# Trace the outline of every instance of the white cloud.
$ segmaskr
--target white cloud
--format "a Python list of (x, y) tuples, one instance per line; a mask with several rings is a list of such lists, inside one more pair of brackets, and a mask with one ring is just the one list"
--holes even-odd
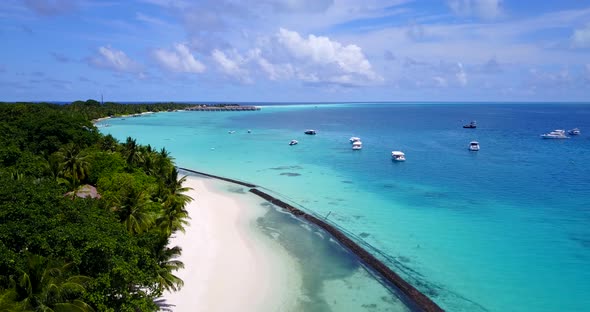
[(465, 72), (462, 64), (461, 63), (457, 63), (457, 69), (456, 76), (457, 80), (461, 86), (466, 86), (468, 82), (466, 73)]
[(268, 79), (275, 81), (297, 79), (309, 83), (324, 83), (349, 86), (369, 85), (380, 82), (384, 79), (374, 72), (369, 62), (363, 53), (361, 48), (354, 44), (344, 45), (327, 37), (309, 35), (306, 39), (296, 32), (282, 28), (272, 37), (259, 38), (256, 42), (255, 47), (241, 54), (235, 49), (229, 49), (225, 50), (215, 49), (211, 52), (211, 57), (218, 65), (221, 71), (228, 76), (239, 81), (247, 83), (253, 82), (249, 73), (260, 72), (266, 75)]
[(247, 70), (241, 67), (249, 61), (243, 57), (235, 51), (227, 52), (231, 55), (226, 55), (226, 53), (220, 50), (216, 49), (212, 51), (211, 55), (216, 63), (218, 64), (222, 72), (232, 78), (244, 83), (252, 83), (252, 81)]
[(278, 12), (325, 12), (328, 8), (334, 4), (335, 0), (256, 0), (251, 2), (254, 4), (268, 5), (274, 10)]
[(563, 88), (569, 88), (573, 86), (577, 83), (576, 79), (571, 75), (569, 70), (565, 69), (558, 71), (547, 71), (535, 68), (529, 69), (529, 74), (528, 81), (525, 81), (529, 88), (535, 89), (539, 89), (547, 91), (555, 90)]
[(160, 27), (164, 26), (167, 27), (171, 27), (168, 23), (161, 19), (138, 12), (136, 14), (136, 18), (138, 21), (145, 22), (145, 23)]
[(158, 49), (153, 52), (154, 57), (161, 67), (169, 71), (177, 73), (200, 73), (204, 72), (206, 68), (204, 64), (197, 60), (195, 58), (191, 53), (186, 45), (179, 43), (174, 45), (174, 49), (172, 50)]
[(250, 51), (250, 55), (251, 59), (257, 63), (260, 67), (268, 76), (269, 80), (278, 80), (289, 79), (294, 77), (296, 71), (292, 64), (288, 63), (284, 64), (274, 64), (272, 63), (261, 55), (261, 50), (257, 48)]
[(573, 34), (572, 37), (573, 44), (577, 47), (590, 47), (590, 24), (587, 24), (584, 28), (576, 29)]
[(353, 79), (352, 76), (373, 82), (382, 80), (382, 78), (374, 72), (369, 61), (367, 59), (359, 46), (352, 44), (348, 45), (344, 45), (327, 37), (311, 35), (304, 39), (299, 33), (282, 28), (277, 35), (277, 40), (281, 48), (285, 49), (288, 54), (301, 63), (305, 63), (310, 67), (318, 67), (315, 69), (328, 69), (336, 76), (327, 80), (352, 82), (359, 79)]
[(122, 51), (114, 49), (109, 46), (106, 47), (102, 46), (98, 50), (98, 54), (90, 58), (89, 59), (89, 64), (102, 68), (113, 70), (119, 72), (138, 72), (141, 70), (141, 66), (136, 62), (130, 58)]
[(502, 0), (448, 0), (447, 2), (449, 6), (457, 15), (464, 16), (475, 16), (486, 19), (493, 19), (499, 17), (503, 14), (502, 7)]

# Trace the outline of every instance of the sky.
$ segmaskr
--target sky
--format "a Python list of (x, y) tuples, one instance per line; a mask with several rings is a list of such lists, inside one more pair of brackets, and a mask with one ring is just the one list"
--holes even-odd
[(582, 0), (236, 0), (1, 0), (0, 8), (0, 101), (70, 101), (104, 97), (104, 101), (196, 101), (251, 102), (476, 101), (590, 101), (590, 1)]

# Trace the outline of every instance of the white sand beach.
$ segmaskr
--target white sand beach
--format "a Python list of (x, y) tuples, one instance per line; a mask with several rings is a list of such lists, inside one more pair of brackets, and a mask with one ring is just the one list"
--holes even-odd
[(181, 259), (186, 267), (175, 274), (184, 280), (185, 286), (178, 292), (165, 294), (166, 302), (174, 305), (173, 310), (178, 312), (191, 311), (294, 311), (301, 283), (296, 260), (290, 257), (284, 248), (276, 241), (259, 231), (256, 226), (256, 219), (264, 214), (265, 208), (260, 206), (261, 200), (250, 194), (240, 194), (223, 190), (232, 184), (216, 180), (189, 176), (185, 185), (194, 189), (187, 193), (194, 199), (187, 208), (191, 217), (190, 224), (186, 229), (186, 233), (176, 233), (170, 244), (183, 247)]

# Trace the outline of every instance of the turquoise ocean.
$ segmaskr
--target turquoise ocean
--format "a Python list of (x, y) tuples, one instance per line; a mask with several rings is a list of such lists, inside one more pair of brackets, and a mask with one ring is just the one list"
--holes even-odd
[[(170, 150), (179, 166), (254, 183), (303, 208), (325, 217), (364, 244), (393, 269), (448, 311), (590, 311), (590, 104), (505, 103), (365, 103), (264, 105), (259, 112), (196, 112), (182, 111), (106, 120), (98, 124), (101, 131), (123, 141), (130, 135), (140, 143)], [(539, 135), (555, 129), (569, 129), (579, 127), (583, 134), (564, 140), (542, 140)], [(352, 135), (362, 138), (363, 150), (353, 152), (349, 139)], [(407, 162), (392, 162), (391, 150), (405, 151)], [(325, 292), (355, 285), (325, 282)], [(468, 145), (471, 140), (480, 141), (480, 152), (469, 152)], [(463, 129), (461, 125), (477, 120), (478, 129)], [(318, 130), (315, 136), (304, 135), (306, 129)], [(294, 146), (287, 145), (293, 138), (300, 142)]]

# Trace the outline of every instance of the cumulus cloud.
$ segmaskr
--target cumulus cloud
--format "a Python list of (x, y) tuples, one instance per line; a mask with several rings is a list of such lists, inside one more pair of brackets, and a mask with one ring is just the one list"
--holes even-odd
[(228, 76), (239, 81), (243, 83), (251, 83), (252, 81), (249, 76), (249, 72), (245, 68), (241, 67), (249, 61), (234, 50), (227, 54), (220, 50), (216, 49), (212, 51), (211, 55), (213, 59), (218, 65), (221, 71)]
[(140, 72), (141, 66), (136, 62), (127, 56), (123, 51), (117, 50), (108, 46), (107, 47), (101, 46), (98, 50), (96, 55), (88, 59), (89, 64), (96, 67), (115, 71), (125, 73), (125, 72), (130, 73)]
[(200, 73), (204, 72), (206, 68), (204, 64), (197, 60), (191, 53), (188, 47), (184, 44), (179, 43), (174, 45), (173, 50), (158, 49), (153, 52), (153, 56), (161, 67), (171, 72), (180, 73)]
[(502, 0), (448, 0), (447, 3), (448, 5), (455, 14), (462, 16), (475, 16), (486, 19), (493, 19), (501, 16), (503, 12), (502, 9)]
[(455, 88), (467, 86), (470, 82), (468, 71), (461, 62), (441, 60), (438, 62), (430, 62), (412, 58), (407, 56), (392, 63), (394, 67), (391, 71), (395, 71), (397, 74), (391, 77), (391, 82), (396, 84), (405, 88), (420, 88), (424, 89), (431, 88)]
[(296, 76), (296, 70), (291, 63), (281, 64), (274, 64), (268, 60), (263, 56), (260, 49), (257, 48), (250, 51), (250, 58), (255, 62), (256, 62), (263, 72), (265, 72), (270, 80), (279, 80), (290, 79)]
[(24, 0), (25, 6), (36, 13), (40, 15), (48, 16), (64, 14), (76, 8), (77, 4), (77, 0)]
[(572, 36), (572, 41), (575, 47), (590, 47), (590, 24), (588, 24), (583, 28), (582, 28), (574, 30), (574, 32)]
[(311, 34), (306, 38), (302, 37), (299, 33), (281, 28), (276, 37), (280, 48), (284, 49), (286, 53), (299, 63), (312, 70), (315, 66), (318, 74), (322, 73), (331, 75), (325, 79), (337, 83), (349, 83), (360, 82), (361, 79), (365, 81), (373, 82), (382, 80), (382, 78), (374, 72), (370, 63), (359, 46), (352, 44), (344, 45), (327, 37), (317, 36)]
[(306, 38), (296, 32), (282, 28), (272, 37), (259, 38), (255, 47), (241, 54), (235, 49), (215, 49), (211, 52), (211, 56), (222, 72), (227, 76), (242, 82), (248, 83), (252, 82), (250, 75), (256, 72), (262, 73), (269, 79), (274, 81), (295, 79), (310, 83), (323, 83), (347, 86), (353, 86), (368, 85), (380, 82), (384, 79), (374, 72), (370, 63), (364, 54), (361, 48), (354, 44), (344, 45), (327, 37), (310, 35)]

